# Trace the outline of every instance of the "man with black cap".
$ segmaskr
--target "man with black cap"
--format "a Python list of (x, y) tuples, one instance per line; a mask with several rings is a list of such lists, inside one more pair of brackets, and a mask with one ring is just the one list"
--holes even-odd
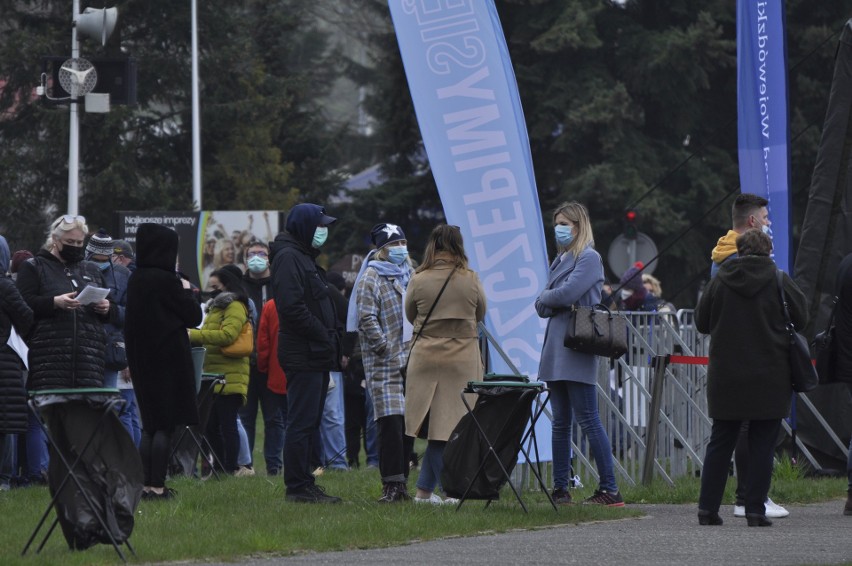
[(113, 253), (112, 257), (113, 261), (116, 265), (122, 265), (132, 272), (136, 268), (135, 255), (132, 246), (125, 240), (115, 240), (113, 243)]
[(340, 498), (328, 495), (316, 484), (311, 468), (311, 454), (323, 411), (330, 371), (340, 371), (341, 339), (337, 324), (336, 308), (331, 298), (325, 272), (315, 261), (328, 236), (328, 226), (337, 221), (318, 205), (305, 203), (294, 206), (286, 218), (285, 232), (278, 234), (270, 247), (272, 262), (272, 288), (280, 323), (278, 359), (287, 376), (288, 415), (283, 458), (286, 501), (306, 503), (340, 503)]

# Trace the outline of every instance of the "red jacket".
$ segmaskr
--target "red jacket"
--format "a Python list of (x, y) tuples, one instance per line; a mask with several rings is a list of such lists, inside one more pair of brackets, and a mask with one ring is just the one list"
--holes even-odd
[(268, 300), (263, 307), (257, 333), (257, 367), (262, 372), (267, 373), (268, 377), (267, 385), (270, 390), (279, 394), (286, 394), (286, 376), (279, 362), (277, 353), (278, 345), (279, 320), (274, 300)]

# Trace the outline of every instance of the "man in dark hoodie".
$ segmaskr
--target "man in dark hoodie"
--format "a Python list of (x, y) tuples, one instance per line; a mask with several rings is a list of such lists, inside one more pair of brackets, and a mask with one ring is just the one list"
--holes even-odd
[(326, 214), (323, 208), (315, 204), (299, 204), (292, 208), (286, 220), (285, 231), (277, 236), (270, 246), (272, 262), (272, 288), (280, 323), (278, 353), (278, 359), (287, 376), (288, 415), (283, 458), (287, 501), (309, 503), (340, 503), (340, 498), (327, 495), (315, 482), (311, 467), (311, 454), (322, 415), (331, 371), (340, 371), (341, 342), (335, 305), (331, 297), (325, 272), (315, 261), (327, 237), (329, 225), (337, 219)]

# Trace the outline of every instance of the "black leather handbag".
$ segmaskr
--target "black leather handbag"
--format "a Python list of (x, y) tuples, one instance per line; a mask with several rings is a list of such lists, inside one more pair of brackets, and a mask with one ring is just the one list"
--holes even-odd
[(807, 340), (797, 332), (791, 320), (783, 286), (783, 274), (779, 269), (776, 273), (777, 282), (785, 318), (785, 325), (789, 335), (789, 358), (791, 373), (792, 389), (797, 392), (802, 393), (811, 391), (819, 385), (819, 377), (811, 359)]
[(627, 352), (627, 320), (625, 316), (619, 313), (614, 313), (603, 304), (597, 304), (591, 307), (585, 306), (572, 306), (573, 320), (569, 322), (567, 331), (563, 342), (565, 347), (580, 352), (613, 359), (619, 358)]

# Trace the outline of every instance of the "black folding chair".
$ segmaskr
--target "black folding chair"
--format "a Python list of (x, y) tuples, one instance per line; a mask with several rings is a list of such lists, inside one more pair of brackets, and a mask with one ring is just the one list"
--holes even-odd
[(216, 469), (223, 467), (205, 434), (206, 427), (215, 394), (215, 386), (226, 383), (224, 374), (205, 373), (202, 369), (206, 352), (205, 348), (197, 347), (192, 349), (193, 360), (195, 369), (195, 378), (199, 419), (199, 425), (186, 425), (172, 443), (172, 450), (169, 458), (170, 470), (174, 473), (182, 473), (186, 475), (196, 477), (196, 468), (199, 454), (208, 461), (213, 474), (217, 479), (221, 479)]
[(71, 550), (82, 550), (99, 543), (111, 544), (121, 559), (127, 562), (120, 545), (125, 544), (135, 557), (135, 552), (129, 540), (134, 524), (134, 514), (142, 493), (143, 481), (141, 458), (128, 432), (119, 420), (118, 413), (125, 402), (117, 388), (79, 388), (32, 391), (29, 404), (49, 440), (50, 457), (48, 481), (52, 499), (22, 551), (25, 556), (53, 508), (56, 512), (56, 517), (36, 550), (39, 554), (59, 523)]
[[(486, 507), (494, 500), (498, 499), (500, 490), (507, 482), (524, 511), (529, 512), (511, 478), (511, 472), (516, 464), (519, 453), (523, 453), (535, 477), (554, 509), (559, 512), (542, 478), (535, 427), (549, 397), (549, 392), (542, 383), (522, 381), (470, 381), (460, 395), (467, 411), (451, 435), (444, 452), (444, 469), (442, 475), (442, 485), (447, 496), (459, 498), (457, 511), (467, 499), (487, 500)], [(464, 394), (478, 394), (476, 404), (472, 408)], [(524, 444), (529, 441), (535, 455), (535, 464)], [(544, 398), (535, 403), (543, 393)]]

